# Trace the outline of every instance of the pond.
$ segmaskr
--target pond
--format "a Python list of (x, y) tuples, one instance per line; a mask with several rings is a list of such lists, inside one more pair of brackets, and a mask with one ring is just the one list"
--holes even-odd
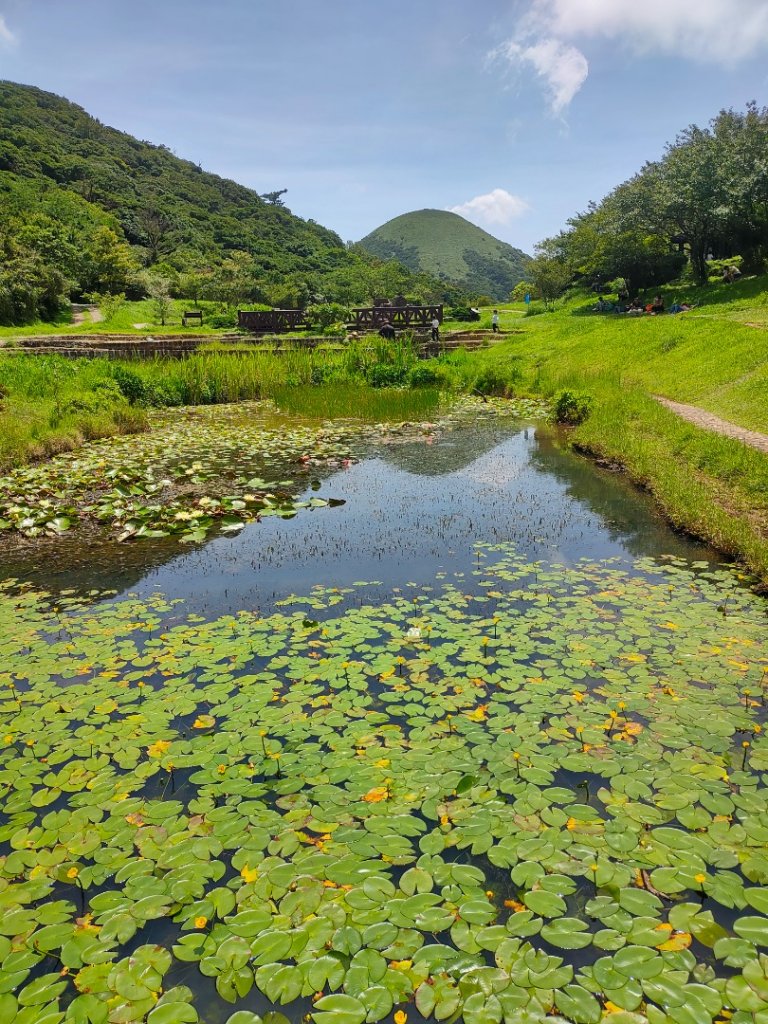
[(647, 498), (622, 479), (565, 450), (553, 429), (494, 410), (476, 410), (427, 428), (386, 429), (357, 443), (345, 424), (335, 429), (330, 457), (296, 473), (287, 511), (182, 545), (174, 535), (122, 542), (86, 530), (5, 545), (1, 587), (0, 900), (0, 1020), (16, 1024), (190, 1022), (353, 1024), (462, 1019), (469, 1024), (572, 1024), (764, 1023), (768, 1012), (768, 809), (766, 803), (766, 603), (713, 552), (668, 530)]

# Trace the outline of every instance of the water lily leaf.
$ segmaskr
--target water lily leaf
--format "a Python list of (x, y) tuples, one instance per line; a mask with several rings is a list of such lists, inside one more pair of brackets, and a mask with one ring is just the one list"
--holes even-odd
[(183, 1002), (172, 1002), (163, 1005), (159, 1005), (147, 1016), (147, 1024), (197, 1024), (199, 1018), (196, 1010), (190, 1004)]
[(353, 997), (342, 994), (336, 994), (323, 997), (315, 1003), (312, 1016), (316, 1024), (363, 1024), (367, 1016), (367, 1009), (361, 1001)]
[(763, 917), (746, 916), (738, 919), (733, 926), (734, 931), (741, 937), (754, 944), (760, 946), (768, 946), (768, 919)]
[(524, 894), (523, 901), (528, 908), (534, 913), (544, 917), (558, 917), (565, 914), (567, 908), (564, 900), (554, 893), (548, 892), (544, 890), (534, 890)]
[(579, 985), (568, 985), (555, 993), (555, 1004), (560, 1011), (576, 1024), (599, 1024), (602, 1017), (602, 1008), (596, 997)]

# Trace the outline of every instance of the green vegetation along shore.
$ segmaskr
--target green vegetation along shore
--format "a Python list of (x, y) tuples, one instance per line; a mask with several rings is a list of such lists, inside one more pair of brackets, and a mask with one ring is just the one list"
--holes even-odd
[[(708, 541), (768, 580), (768, 455), (683, 420), (657, 402), (656, 395), (688, 403), (745, 428), (765, 432), (768, 427), (768, 280), (752, 277), (732, 285), (711, 285), (684, 293), (699, 304), (689, 314), (634, 317), (593, 313), (594, 297), (576, 292), (553, 313), (523, 316), (521, 306), (501, 307), (502, 327), (515, 326), (501, 343), (475, 353), (460, 351), (420, 362), (408, 342), (388, 346), (378, 339), (350, 343), (342, 350), (227, 354), (212, 346), (189, 359), (112, 362), (105, 360), (70, 361), (59, 357), (7, 356), (0, 365), (0, 464), (6, 468), (77, 446), (84, 440), (145, 428), (147, 408), (231, 402), (277, 396), (303, 414), (320, 418), (355, 415), (376, 419), (363, 408), (381, 388), (427, 389), (484, 395), (539, 395), (564, 404), (561, 419), (584, 419), (565, 434), (568, 442), (613, 468), (624, 468), (638, 484), (650, 490), (670, 522)], [(680, 295), (680, 285), (666, 288), (667, 303)], [(414, 410), (405, 402), (403, 416)]]
[(678, 283), (661, 290), (668, 304), (679, 296), (699, 302), (698, 307), (685, 314), (635, 317), (592, 312), (595, 297), (578, 292), (553, 313), (523, 319), (524, 331), (476, 359), (501, 376), (515, 377), (517, 388), (555, 397), (568, 390), (588, 414), (569, 436), (569, 442), (605, 462), (625, 469), (638, 484), (649, 489), (673, 524), (705, 539), (727, 554), (744, 559), (764, 579), (768, 579), (768, 455), (683, 420), (655, 401), (657, 395), (693, 405), (742, 427), (768, 434), (768, 281), (765, 277), (683, 291)]

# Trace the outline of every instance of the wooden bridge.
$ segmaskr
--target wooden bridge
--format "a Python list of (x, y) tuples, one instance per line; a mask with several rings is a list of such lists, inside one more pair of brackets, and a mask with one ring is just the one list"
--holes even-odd
[(290, 310), (274, 309), (272, 310), (246, 311), (238, 311), (238, 327), (259, 334), (275, 334), (305, 329), (309, 326), (305, 314), (305, 310)]
[[(432, 320), (436, 318), (441, 324), (443, 320), (443, 304), (435, 305), (383, 305), (351, 309), (352, 321), (347, 325), (349, 330), (363, 333), (377, 331), (386, 323), (390, 323), (397, 330), (426, 330), (430, 328)], [(277, 334), (305, 329), (309, 327), (304, 310), (290, 310), (274, 309), (259, 311), (238, 311), (238, 327), (256, 334)]]
[(413, 329), (429, 329), (433, 319), (437, 319), (441, 324), (443, 320), (443, 305), (406, 305), (398, 306), (390, 305), (356, 308), (352, 309), (353, 319), (349, 326), (351, 330), (363, 332), (370, 331), (378, 331), (380, 327), (387, 323), (400, 330)]

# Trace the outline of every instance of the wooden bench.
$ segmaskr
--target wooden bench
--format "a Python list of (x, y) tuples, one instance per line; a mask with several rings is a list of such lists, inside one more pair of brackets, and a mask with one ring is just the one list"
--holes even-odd
[(203, 315), (202, 311), (198, 310), (196, 311), (185, 311), (182, 316), (182, 324), (185, 328), (190, 321), (197, 321), (201, 327), (203, 323)]

